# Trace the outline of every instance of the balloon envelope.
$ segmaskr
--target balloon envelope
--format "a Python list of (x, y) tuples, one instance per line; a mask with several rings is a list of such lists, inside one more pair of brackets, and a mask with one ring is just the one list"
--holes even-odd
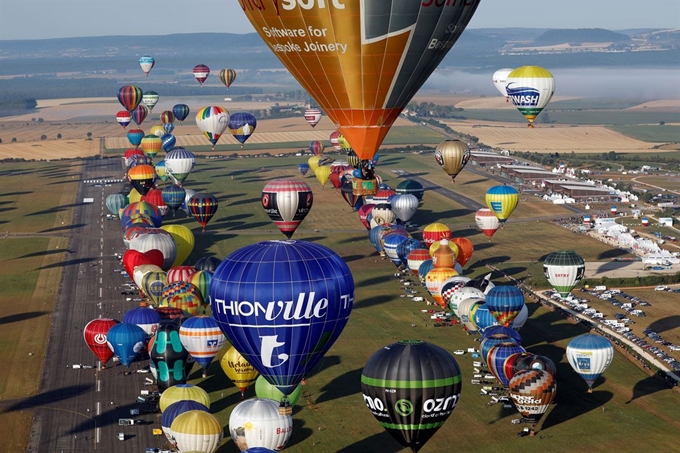
[(379, 350), (370, 357), (362, 370), (361, 385), (364, 401), (370, 411), (383, 427), (388, 432), (404, 447), (409, 447), (416, 453), (447, 420), (458, 403), (462, 386), (462, 378), (459, 366), (451, 354), (442, 348), (422, 341), (407, 340), (389, 345)]
[(172, 404), (181, 401), (188, 400), (197, 402), (209, 408), (210, 406), (210, 397), (207, 392), (200, 387), (192, 384), (179, 384), (168, 388), (163, 392), (161, 394), (159, 401), (159, 407), (162, 413)]
[(244, 394), (245, 390), (253, 384), (260, 374), (258, 372), (232, 345), (226, 352), (220, 361), (220, 365), (227, 377), (231, 380), (234, 385), (240, 389), (242, 395)]
[(313, 194), (311, 189), (306, 183), (292, 179), (279, 179), (267, 183), (262, 190), (261, 197), (261, 201), (264, 209), (270, 218), (284, 235), (290, 239), (300, 224), (311, 210), (313, 203)]
[(186, 320), (181, 326), (179, 330), (180, 341), (188, 352), (202, 368), (206, 371), (214, 358), (222, 348), (226, 340), (216, 321), (211, 316), (196, 316)]
[(100, 318), (90, 321), (83, 330), (84, 339), (88, 347), (104, 366), (113, 356), (113, 350), (107, 345), (107, 334), (111, 327), (119, 323), (119, 321), (108, 318)]
[(242, 144), (245, 143), (255, 130), (257, 125), (257, 120), (252, 114), (245, 112), (237, 112), (230, 115), (228, 122), (228, 127), (235, 139)]
[(123, 365), (128, 366), (136, 359), (140, 352), (144, 349), (146, 337), (146, 332), (140, 327), (133, 324), (119, 323), (110, 327), (107, 333), (107, 342), (113, 353)]
[(581, 280), (585, 273), (585, 263), (582, 257), (573, 251), (559, 251), (551, 253), (545, 258), (543, 266), (544, 273), (549, 282), (553, 287), (564, 299)]
[(556, 392), (556, 379), (548, 373), (542, 370), (524, 370), (516, 373), (510, 381), (508, 386), (510, 395), (518, 411), (526, 418), (535, 423), (540, 419), (554, 399)]
[[(474, 13), (479, 2), (448, 2), (446, 7), (432, 7), (431, 2), (415, 2), (399, 3), (398, 7), (390, 2), (365, 2), (343, 3), (342, 8), (320, 6), (307, 2), (308, 7), (244, 7), (244, 12), (264, 41), (329, 118), (335, 124), (362, 160), (370, 160), (399, 114), (456, 42)], [(297, 30), (303, 24), (322, 33), (312, 39), (308, 34), (282, 37), (268, 31), (273, 28), (283, 30)], [(342, 44), (337, 42), (339, 35), (343, 36)], [(315, 48), (307, 48), (312, 41)]]
[(528, 121), (530, 126), (532, 126), (536, 117), (544, 108), (548, 104), (554, 93), (555, 87), (555, 81), (553, 75), (546, 69), (536, 66), (522, 66), (509, 73), (507, 77), (506, 91), (510, 100), (520, 112)]
[(202, 410), (191, 410), (178, 415), (172, 423), (170, 428), (173, 434), (178, 450), (182, 452), (189, 452), (214, 453), (219, 446), (223, 436), (223, 429), (219, 420), (213, 415)]
[(270, 399), (252, 398), (239, 403), (232, 411), (229, 418), (229, 429), (231, 436), (237, 447), (241, 451), (254, 447), (261, 447), (279, 451), (283, 449), (292, 435), (293, 423), (291, 415), (279, 415), (279, 403)]
[(348, 267), (339, 255), (322, 245), (300, 241), (288, 240), (284, 241), (266, 241), (240, 248), (225, 258), (214, 274), (210, 289), (210, 301), (213, 315), (232, 344), (270, 383), (274, 384), (285, 394), (291, 393), (337, 339), (348, 320), (354, 301), (354, 280)]
[(455, 182), (455, 177), (460, 173), (470, 159), (470, 151), (465, 143), (459, 140), (446, 140), (438, 145), (435, 150), (434, 156), (436, 161)]
[(571, 366), (586, 382), (590, 391), (595, 382), (610, 365), (613, 359), (614, 353), (614, 349), (612, 343), (607, 339), (601, 336), (594, 334), (583, 334), (571, 340), (567, 346), (566, 355)]
[(504, 185), (505, 186), (495, 186), (490, 188), (485, 195), (486, 204), (498, 219), (501, 224), (504, 224), (505, 222), (517, 206), (519, 199), (519, 193), (513, 187)]

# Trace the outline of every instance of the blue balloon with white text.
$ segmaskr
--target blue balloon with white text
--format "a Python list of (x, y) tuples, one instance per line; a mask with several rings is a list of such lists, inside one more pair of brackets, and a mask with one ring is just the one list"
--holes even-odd
[(225, 258), (214, 273), (209, 292), (212, 312), (220, 327), (232, 344), (265, 379), (286, 395), (291, 393), (336, 341), (348, 321), (353, 305), (355, 289), (351, 271), (340, 256), (326, 246), (304, 241), (286, 240), (261, 242), (240, 248)]

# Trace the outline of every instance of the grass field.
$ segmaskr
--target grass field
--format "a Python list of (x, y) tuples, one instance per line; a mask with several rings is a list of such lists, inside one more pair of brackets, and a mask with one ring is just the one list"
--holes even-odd
[[(362, 400), (359, 383), (362, 366), (370, 355), (382, 346), (404, 338), (420, 338), (451, 350), (479, 345), (458, 326), (435, 328), (427, 315), (419, 313), (427, 305), (399, 297), (403, 292), (389, 260), (381, 260), (368, 241), (365, 228), (330, 183), (323, 189), (310, 173), (304, 179), (314, 189), (314, 207), (293, 237), (325, 244), (343, 256), (353, 272), (357, 289), (355, 308), (344, 333), (309, 378), (304, 397), (294, 415), (294, 435), (286, 451), (333, 453), (338, 452), (399, 452), (403, 451), (372, 417)], [(539, 424), (541, 438), (516, 438), (517, 427), (509, 422), (518, 415), (495, 406), (486, 407), (487, 398), (477, 395), (477, 387), (469, 384), (472, 368), (470, 355), (457, 356), (464, 378), (462, 399), (452, 416), (424, 448), (422, 452), (461, 451), (490, 452), (499, 451), (521, 452), (547, 449), (554, 452), (599, 451), (640, 452), (652, 445), (660, 451), (671, 451), (678, 446), (672, 434), (680, 430), (680, 396), (653, 380), (619, 354), (591, 395), (585, 394), (586, 386), (564, 360), (564, 349), (570, 338), (584, 331), (534, 303), (528, 305), (532, 316), (522, 330), (524, 345), (531, 352), (543, 354), (558, 362), (558, 393), (556, 402)], [(271, 179), (283, 177), (301, 178), (296, 167), (304, 158), (273, 158), (265, 159), (199, 159), (185, 186), (199, 192), (213, 192), (221, 206), (203, 234), (193, 218), (168, 217), (166, 223), (182, 223), (193, 230), (197, 241), (188, 263), (211, 253), (221, 258), (239, 247), (261, 240), (283, 238), (262, 209), (259, 200), (262, 185)], [(548, 252), (567, 247), (576, 250), (589, 260), (602, 259), (618, 252), (601, 243), (545, 221), (535, 222), (534, 217), (548, 215), (570, 215), (563, 207), (540, 202), (536, 196), (523, 200), (505, 227), (489, 240), (474, 227), (474, 213), (439, 195), (427, 191), (423, 204), (412, 220), (421, 225), (439, 220), (451, 226), (455, 235), (469, 237), (477, 247), (466, 272), (475, 276), (487, 271), (476, 262), (485, 258), (499, 263), (514, 276), (541, 273), (539, 260)], [(61, 218), (69, 218), (74, 201), (66, 195), (74, 193), (76, 169), (68, 163), (23, 164), (0, 165), (7, 186), (0, 186), (4, 230), (37, 234), (49, 241), (59, 240)], [(431, 155), (420, 155), (382, 151), (378, 172), (394, 187), (400, 180), (387, 170), (406, 169), (461, 193), (482, 203), (487, 188), (494, 184), (474, 173), (463, 171), (453, 185)], [(26, 293), (40, 294), (43, 282), (55, 277), (35, 272), (48, 260), (61, 260), (61, 253), (53, 253), (58, 244), (10, 238), (16, 246), (1, 250), (2, 261), (12, 262), (12, 269), (32, 270), (36, 275), (6, 275), (9, 265), (0, 270), (0, 278), (15, 279)], [(212, 410), (226, 427), (231, 410), (240, 400), (239, 392), (226, 378), (215, 363), (204, 381), (196, 371), (192, 378), (212, 394)], [(2, 414), (3, 435), (19, 434), (28, 422), (25, 414)], [(36, 310), (36, 304), (16, 304), (14, 296), (0, 299), (3, 307), (13, 300), (19, 317)], [(228, 453), (237, 451), (230, 439), (218, 451)], [(8, 380), (6, 386), (21, 395), (20, 383)], [(658, 301), (653, 305), (674, 307), (675, 301)], [(32, 202), (36, 193), (50, 200)], [(22, 321), (50, 319), (43, 315)], [(23, 365), (26, 355), (16, 354)], [(639, 436), (629, 436), (630, 432), (645, 432)]]
[[(80, 178), (74, 179), (80, 164), (72, 162), (50, 163), (0, 164), (0, 250), (0, 286), (3, 290), (0, 294), (0, 357), (3, 363), (0, 373), (0, 398), (6, 400), (36, 394), (38, 390), (49, 328), (62, 268), (54, 265), (63, 259), (63, 252), (68, 242), (64, 225), (69, 224), (74, 203), (75, 188)], [(0, 413), (0, 436), (8, 440), (5, 451), (24, 451), (32, 418), (27, 412)]]
[(612, 129), (625, 135), (642, 141), (651, 142), (665, 142), (676, 143), (680, 142), (680, 125), (660, 125), (622, 125), (610, 126)]

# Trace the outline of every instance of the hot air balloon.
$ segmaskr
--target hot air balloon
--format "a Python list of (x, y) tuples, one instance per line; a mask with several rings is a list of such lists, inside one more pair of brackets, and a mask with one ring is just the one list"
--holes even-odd
[(199, 64), (194, 67), (192, 72), (194, 76), (201, 86), (202, 86), (205, 81), (208, 77), (210, 73), (210, 69), (206, 65), (202, 64)]
[(423, 200), (424, 190), (422, 184), (415, 180), (404, 180), (399, 183), (395, 188), (395, 192), (399, 194), (410, 194), (416, 196), (419, 202)]
[(167, 278), (168, 284), (176, 282), (181, 282), (190, 283), (191, 276), (198, 271), (192, 266), (183, 266), (174, 266), (169, 269), (167, 273)]
[[(482, 337), (480, 342), (479, 351), (481, 357), (486, 364), (488, 354), (492, 347), (498, 344), (507, 342), (519, 344), (514, 338), (507, 335), (503, 333), (499, 333), (491, 335), (486, 335), (486, 331), (495, 327), (503, 327), (501, 326), (492, 326), (487, 329), (482, 333)], [(513, 332), (516, 333), (513, 329), (507, 329)]]
[[(351, 182), (346, 180), (341, 184), (341, 194), (343, 198), (348, 204), (355, 211), (359, 209), (363, 206), (363, 198), (354, 194)], [(341, 182), (343, 179), (341, 176)]]
[(315, 175), (317, 180), (321, 183), (321, 184), (323, 188), (328, 181), (331, 173), (331, 170), (329, 166), (319, 166), (315, 171)]
[(154, 135), (147, 135), (141, 139), (141, 147), (145, 154), (151, 158), (155, 157), (160, 150), (162, 146), (163, 142), (161, 138)]
[(392, 209), (391, 204), (385, 203), (380, 204), (375, 204), (373, 209), (371, 212), (372, 217), (371, 222), (371, 226), (390, 224), (394, 223), (396, 219), (396, 215)]
[(514, 319), (520, 312), (524, 304), (524, 295), (518, 287), (507, 285), (496, 286), (491, 289), (486, 296), (486, 304), (490, 312), (499, 324), (504, 326), (509, 327)]
[(310, 142), (309, 148), (313, 155), (316, 156), (321, 155), (319, 154), (323, 153), (324, 147), (325, 147), (323, 143), (317, 140), (313, 140), (315, 141)]
[(369, 358), (362, 371), (361, 384), (364, 401), (371, 412), (384, 428), (389, 433), (403, 446), (417, 452), (445, 422), (451, 414), (459, 400), (462, 386), (462, 379), (460, 369), (456, 361), (446, 350), (433, 344), (415, 340), (406, 340), (392, 344), (380, 349)]
[[(245, 13), (264, 41), (331, 120), (365, 164), (362, 169), (362, 177), (352, 180), (358, 195), (374, 194), (377, 187), (370, 162), (393, 123), (407, 104), (457, 41), (474, 13), (479, 2), (465, 2), (434, 8), (428, 3), (416, 3), (411, 7), (394, 7), (391, 2), (363, 2), (349, 5), (344, 3), (342, 8), (310, 7), (280, 11), (276, 8), (243, 8)], [(267, 31), (272, 27), (279, 29), (298, 29), (301, 20), (319, 32), (329, 30), (314, 36), (314, 50), (279, 53), (286, 46), (305, 48), (309, 45), (309, 35), (283, 38)], [(341, 32), (345, 38), (340, 49), (335, 39)], [(328, 53), (329, 48), (337, 50)]]
[[(328, 248), (319, 244), (293, 240), (261, 242), (240, 248), (225, 258), (214, 274), (210, 289), (210, 301), (213, 315), (228, 338), (257, 371), (286, 395), (290, 394), (339, 337), (351, 313), (354, 297), (354, 280), (348, 267), (340, 256)], [(286, 307), (283, 311), (274, 309), (280, 305), (278, 301)], [(262, 308), (255, 309), (255, 303)]]
[(134, 188), (142, 195), (146, 195), (152, 187), (156, 176), (155, 169), (150, 165), (137, 165), (128, 169), (128, 178)]
[(128, 111), (124, 110), (122, 111), (117, 112), (116, 117), (117, 122), (125, 129), (130, 123), (132, 119), (130, 114)]
[(186, 179), (193, 168), (195, 163), (195, 155), (191, 152), (181, 147), (175, 147), (167, 153), (165, 159), (166, 167), (166, 171), (175, 184), (181, 186)]
[(174, 104), (172, 111), (175, 117), (180, 123), (181, 124), (187, 117), (190, 112), (188, 105), (184, 104), (176, 104), (175, 106)]
[(171, 405), (180, 401), (194, 401), (199, 403), (206, 407), (210, 408), (210, 397), (207, 392), (200, 387), (192, 384), (178, 384), (168, 388), (162, 393), (158, 403), (162, 414)]
[(191, 410), (178, 415), (172, 423), (170, 428), (178, 450), (182, 452), (189, 452), (214, 453), (221, 443), (223, 436), (223, 430), (222, 425), (216, 417), (208, 412), (201, 410)]
[(512, 366), (508, 366), (506, 363), (510, 357), (516, 354), (525, 352), (525, 348), (519, 345), (512, 340), (510, 341), (502, 342), (492, 346), (486, 356), (486, 362), (490, 371), (504, 387), (508, 387), (510, 379), (506, 373), (506, 368), (510, 374), (513, 374)]
[(147, 108), (148, 108), (149, 112), (151, 112), (159, 100), (159, 95), (157, 92), (153, 91), (148, 91), (144, 93), (142, 97), (142, 101)]
[(228, 126), (230, 117), (228, 111), (221, 106), (205, 106), (196, 113), (196, 123), (198, 127), (204, 134), (212, 144), (213, 151), (217, 142)]
[(163, 290), (167, 285), (167, 275), (164, 271), (156, 272), (153, 271), (146, 274), (142, 277), (142, 290), (153, 303), (158, 304), (160, 303)]
[(495, 325), (499, 325), (498, 322), (490, 311), (488, 305), (484, 303), (478, 306), (476, 310), (472, 319), (475, 325), (477, 331), (483, 334), (486, 329)]
[(423, 240), (427, 247), (429, 247), (435, 242), (444, 239), (450, 239), (452, 235), (451, 229), (447, 226), (438, 222), (430, 224), (425, 227), (422, 234)]
[(212, 194), (200, 193), (191, 197), (191, 198), (187, 204), (187, 208), (202, 227), (204, 233), (208, 222), (212, 219), (218, 208), (218, 201)]
[(88, 347), (100, 361), (103, 366), (110, 360), (113, 355), (113, 350), (107, 345), (107, 334), (111, 327), (119, 323), (119, 321), (108, 318), (100, 318), (90, 321), (83, 330), (84, 339)]
[(183, 345), (180, 339), (179, 327), (176, 324), (168, 322), (161, 322), (158, 327), (151, 348), (150, 346), (149, 355), (155, 366), (157, 375), (157, 382), (159, 389), (164, 390), (174, 385), (186, 383), (186, 372), (185, 367), (189, 354), (187, 350)]
[(135, 250), (128, 250), (124, 252), (122, 260), (123, 266), (130, 277), (133, 276), (135, 268), (145, 264), (154, 265), (158, 267), (162, 266), (164, 259), (162, 252), (158, 250), (153, 249), (143, 252)]
[(139, 64), (143, 72), (148, 76), (149, 73), (154, 66), (155, 65), (155, 61), (153, 57), (149, 56), (143, 56), (139, 58)]
[(146, 118), (150, 112), (149, 108), (144, 104), (140, 104), (131, 111), (131, 117), (134, 122), (139, 126)]
[(522, 344), (522, 338), (520, 334), (515, 330), (511, 328), (505, 327), (500, 325), (496, 325), (488, 328), (482, 334), (481, 340), (483, 340), (490, 337), (494, 335), (498, 335), (508, 337), (515, 341), (518, 344)]
[(461, 318), (460, 309), (459, 305), (466, 299), (473, 299), (478, 300), (485, 301), (486, 296), (483, 292), (478, 289), (464, 286), (464, 287), (459, 289), (452, 294), (447, 301), (449, 306), (456, 316)]
[(236, 77), (236, 72), (235, 70), (226, 68), (219, 71), (219, 78), (221, 81), (227, 88), (227, 90), (234, 81), (235, 81)]
[(555, 81), (553, 75), (546, 69), (536, 66), (522, 66), (514, 70), (508, 74), (506, 87), (507, 95), (512, 103), (529, 122), (529, 127), (532, 128), (536, 117), (544, 108), (553, 96), (555, 88)]
[(170, 269), (177, 253), (176, 245), (170, 234), (159, 228), (148, 228), (142, 233), (130, 240), (129, 247), (130, 249), (139, 251), (143, 253), (153, 249), (160, 250), (164, 258), (161, 268), (165, 270)]
[(209, 287), (212, 280), (212, 272), (205, 270), (197, 270), (197, 272), (191, 276), (190, 283), (196, 287), (199, 291), (205, 303), (207, 303), (209, 295)]
[(170, 110), (168, 110), (161, 112), (160, 117), (160, 119), (162, 124), (167, 124), (174, 123), (175, 119), (175, 117), (174, 113)]
[(553, 360), (545, 356), (529, 353), (525, 353), (516, 359), (513, 366), (513, 370), (515, 374), (521, 370), (528, 370), (539, 369), (547, 372), (556, 378), (557, 376), (557, 369)]
[(305, 120), (313, 127), (314, 127), (318, 124), (320, 120), (322, 115), (321, 111), (317, 108), (310, 108), (305, 111), (304, 116)]
[(395, 266), (400, 267), (402, 263), (400, 258), (398, 255), (397, 250), (400, 244), (407, 240), (408, 240), (408, 235), (400, 231), (390, 231), (382, 236), (381, 240), (385, 254)]
[(419, 276), (419, 268), (422, 263), (429, 260), (431, 261), (431, 256), (428, 249), (423, 247), (424, 248), (417, 249), (410, 252), (407, 258), (407, 264), (412, 273), (417, 277)]
[(279, 229), (286, 237), (290, 239), (300, 224), (304, 219), (312, 207), (313, 203), (313, 196), (311, 188), (304, 182), (291, 179), (281, 179), (268, 182), (263, 189), (261, 195), (261, 200), (264, 210)]
[(254, 384), (259, 375), (258, 371), (232, 346), (226, 352), (220, 361), (220, 365), (225, 374), (234, 384), (240, 390), (242, 399), (247, 388)]
[(392, 211), (396, 214), (396, 218), (403, 222), (408, 222), (414, 215), (419, 205), (419, 201), (415, 195), (409, 194), (405, 194), (401, 195), (397, 195), (392, 198), (391, 205)]
[(594, 334), (583, 334), (572, 339), (567, 346), (566, 355), (570, 365), (586, 382), (588, 386), (588, 393), (592, 393), (592, 387), (595, 382), (610, 365), (614, 356), (614, 349), (612, 343), (607, 339), (601, 336)]
[(107, 196), (105, 200), (105, 204), (109, 210), (113, 215), (118, 216), (120, 210), (124, 208), (127, 204), (127, 197), (120, 193), (115, 193)]
[(242, 146), (245, 143), (255, 130), (257, 125), (257, 120), (252, 114), (245, 112), (237, 112), (230, 115), (228, 122), (228, 127), (236, 140), (240, 142)]
[(215, 272), (221, 261), (220, 259), (214, 256), (206, 256), (198, 259), (194, 266), (198, 270), (202, 270), (210, 272), (211, 274)]
[(138, 87), (133, 85), (130, 85), (119, 88), (117, 97), (120, 103), (127, 111), (131, 113), (140, 103), (142, 100), (143, 91)]
[(508, 75), (514, 70), (511, 68), (503, 68), (494, 72), (492, 78), (495, 88), (506, 98), (506, 102), (510, 102), (506, 88)]
[(437, 146), (434, 154), (436, 161), (452, 179), (452, 181), (455, 181), (455, 177), (461, 172), (469, 160), (470, 156), (470, 151), (465, 143), (459, 140), (446, 140)]
[(528, 422), (534, 424), (538, 422), (554, 399), (556, 392), (556, 379), (551, 375), (545, 371), (536, 369), (537, 370), (525, 370), (517, 372), (510, 381), (508, 386), (510, 395), (517, 409)]
[[(139, 156), (143, 156), (145, 155), (143, 151), (137, 148), (130, 148), (125, 151), (124, 154), (125, 166), (128, 167), (132, 164), (132, 161), (133, 157)], [(141, 140), (144, 136), (143, 131), (140, 130), (142, 136), (139, 141), (141, 144)]]
[(190, 400), (181, 400), (169, 405), (163, 412), (161, 416), (161, 427), (168, 440), (172, 443), (174, 442), (174, 436), (171, 427), (173, 421), (181, 414), (193, 410), (198, 410), (210, 413), (208, 407), (198, 402)]
[(491, 238), (495, 233), (499, 227), (500, 223), (498, 219), (492, 210), (488, 208), (481, 208), (476, 212), (475, 217), (475, 222), (482, 232), (484, 234), (488, 237)]
[(106, 336), (108, 346), (113, 351), (113, 355), (117, 357), (123, 366), (128, 366), (136, 359), (140, 352), (144, 349), (146, 337), (146, 332), (137, 325), (124, 323), (119, 323), (110, 327)]
[(137, 147), (140, 145), (141, 141), (145, 135), (143, 130), (139, 129), (130, 129), (132, 130), (128, 131), (126, 135), (131, 145)]
[(161, 319), (160, 315), (153, 309), (146, 307), (136, 307), (125, 312), (123, 319), (124, 323), (134, 324), (143, 329), (148, 337), (150, 337), (155, 334)]
[(186, 193), (186, 190), (179, 185), (173, 184), (162, 189), (162, 194), (163, 200), (170, 209), (175, 213), (184, 202)]
[(151, 127), (149, 131), (151, 135), (156, 135), (157, 137), (161, 137), (166, 133), (164, 127), (160, 124), (156, 124)]
[(190, 229), (183, 225), (175, 224), (161, 226), (161, 228), (169, 233), (173, 238), (177, 247), (177, 251), (175, 260), (172, 265), (172, 267), (177, 267), (182, 265), (188, 258), (194, 248), (195, 242), (194, 234)]
[(449, 241), (457, 245), (458, 249), (458, 253), (456, 255), (456, 260), (461, 266), (465, 266), (465, 265), (471, 257), (474, 250), (474, 245), (469, 239), (462, 237), (452, 237)]
[[(262, 376), (258, 376), (255, 382), (255, 393), (258, 398), (265, 398), (273, 400), (278, 403), (286, 396), (281, 392), (275, 386), (271, 384)], [(299, 384), (293, 392), (288, 397), (291, 406), (294, 406), (302, 395), (302, 384)]]
[[(474, 319), (477, 309), (484, 303), (484, 299), (476, 298), (464, 298), (457, 306), (457, 313), (464, 327), (467, 332), (476, 332), (477, 328)], [(452, 299), (456, 296), (454, 295)]]
[(310, 168), (309, 164), (305, 163), (302, 163), (298, 165), (298, 170), (302, 176), (305, 176), (309, 170)]
[[(160, 137), (160, 141), (162, 149), (166, 152), (170, 152), (174, 147), (175, 149), (176, 141), (176, 137), (170, 133), (166, 133)], [(165, 161), (162, 161), (165, 166)]]
[(121, 225), (124, 227), (131, 215), (138, 214), (143, 214), (149, 217), (152, 221), (154, 226), (159, 227), (162, 222), (162, 216), (158, 208), (154, 205), (143, 201), (129, 203), (120, 215)]
[(505, 185), (503, 186), (496, 186), (492, 187), (486, 192), (485, 199), (487, 205), (497, 218), (502, 226), (517, 206), (519, 199), (519, 194), (515, 188)]
[(210, 316), (203, 315), (190, 318), (183, 322), (179, 330), (179, 336), (182, 344), (188, 352), (203, 369), (205, 378), (209, 366), (214, 358), (224, 345), (226, 339), (215, 319)]
[(253, 398), (239, 403), (232, 411), (229, 418), (229, 429), (231, 436), (240, 452), (255, 447), (262, 447), (277, 451), (283, 450), (292, 435), (293, 425), (292, 416), (279, 414), (279, 404), (271, 399)]
[(551, 253), (544, 259), (543, 270), (548, 281), (561, 296), (565, 298), (581, 280), (585, 273), (585, 263), (582, 257), (573, 251), (560, 251)]
[(339, 131), (334, 131), (329, 135), (329, 140), (331, 144), (336, 151), (340, 151), (342, 148), (339, 141), (341, 134)]

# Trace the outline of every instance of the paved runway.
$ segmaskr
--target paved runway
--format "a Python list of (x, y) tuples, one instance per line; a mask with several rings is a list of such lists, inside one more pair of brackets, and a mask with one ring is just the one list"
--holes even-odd
[[(144, 447), (160, 447), (165, 438), (152, 436), (153, 425), (118, 426), (118, 418), (130, 418), (129, 410), (137, 407), (136, 399), (148, 374), (135, 373), (124, 375), (125, 367), (109, 362), (110, 368), (98, 370), (98, 361), (85, 345), (82, 330), (89, 321), (101, 316), (122, 320), (123, 313), (137, 304), (132, 301), (126, 302), (119, 287), (127, 279), (115, 270), (122, 267), (112, 253), (124, 251), (120, 221), (106, 219), (105, 197), (122, 189), (119, 183), (109, 186), (96, 187), (92, 184), (80, 184), (76, 200), (70, 244), (71, 253), (66, 254), (63, 264), (64, 268), (57, 304), (52, 320), (40, 394), (18, 402), (16, 407), (35, 412), (28, 452), (103, 452), (144, 451)], [(124, 174), (121, 159), (85, 160), (82, 179), (118, 179)], [(157, 415), (141, 415), (133, 418), (157, 421)], [(94, 365), (92, 369), (73, 369), (72, 364)], [(134, 363), (129, 367), (133, 370), (143, 367), (144, 363)], [(120, 431), (127, 436), (123, 442), (116, 437)], [(81, 203), (85, 197), (94, 198), (94, 203)]]

